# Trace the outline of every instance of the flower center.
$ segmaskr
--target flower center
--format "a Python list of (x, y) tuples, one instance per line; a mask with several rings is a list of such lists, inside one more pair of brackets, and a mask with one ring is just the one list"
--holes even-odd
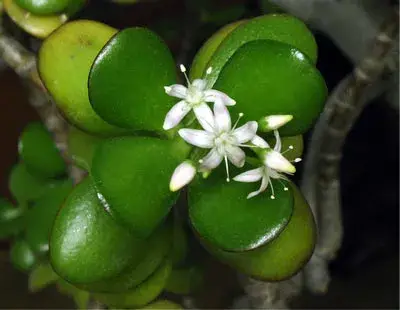
[(187, 95), (185, 99), (188, 104), (193, 107), (194, 106), (198, 105), (204, 102), (204, 95), (203, 91), (192, 85), (190, 86), (189, 86)]
[(219, 153), (224, 156), (226, 155), (226, 149), (227, 147), (232, 145), (235, 144), (235, 138), (228, 132), (222, 132), (214, 139), (214, 143)]

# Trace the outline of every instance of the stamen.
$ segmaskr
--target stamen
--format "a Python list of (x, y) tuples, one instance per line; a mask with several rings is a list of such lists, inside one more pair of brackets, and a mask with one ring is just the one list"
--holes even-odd
[(232, 131), (235, 129), (238, 124), (240, 119), (244, 116), (244, 113), (239, 113), (238, 118), (234, 125), (232, 129)]
[(180, 66), (180, 69), (184, 76), (187, 82), (188, 86), (192, 85), (191, 84), (189, 79), (186, 73), (186, 68), (182, 63)]
[(279, 179), (277, 179), (283, 187), (284, 191), (288, 191), (289, 189), (290, 188), (286, 187), (286, 185)]
[(209, 67), (206, 72), (206, 76), (207, 75), (211, 74), (213, 69), (211, 68), (213, 67)]
[(203, 159), (199, 159), (198, 161), (201, 165), (203, 163)]
[(229, 167), (228, 160), (227, 156), (224, 157), (225, 163), (227, 176), (226, 181), (229, 182), (230, 182)]
[(303, 160), (301, 158), (297, 158), (293, 161), (296, 163), (300, 162)]
[(271, 199), (275, 199), (275, 195), (273, 185), (271, 179), (269, 179), (269, 183), (271, 188), (272, 194), (270, 197)]
[(295, 148), (291, 145), (287, 148), (289, 149), (287, 149), (281, 153), (282, 155), (289, 151), (294, 149)]

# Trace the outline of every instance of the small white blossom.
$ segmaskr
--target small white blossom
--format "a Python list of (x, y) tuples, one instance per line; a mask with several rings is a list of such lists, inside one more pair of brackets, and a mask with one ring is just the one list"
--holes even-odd
[(180, 69), (185, 76), (188, 85), (186, 88), (184, 85), (176, 84), (164, 87), (166, 93), (171, 96), (181, 99), (177, 104), (175, 104), (167, 114), (163, 126), (164, 131), (176, 127), (186, 115), (192, 110), (200, 123), (204, 123), (204, 119), (208, 119), (213, 116), (207, 104), (206, 103), (219, 101), (228, 106), (235, 105), (236, 102), (226, 94), (220, 91), (208, 88), (207, 83), (207, 76), (211, 73), (212, 69), (210, 68), (207, 70), (205, 79), (196, 79), (192, 82), (190, 82), (186, 74), (186, 68), (182, 65), (180, 65)]
[[(274, 133), (276, 140), (273, 150), (266, 141), (257, 135), (252, 139), (252, 143), (259, 147), (263, 148), (262, 156), (263, 166), (243, 173), (235, 177), (234, 180), (240, 182), (257, 182), (261, 180), (261, 187), (256, 191), (251, 193), (246, 197), (249, 199), (261, 193), (266, 190), (269, 184), (271, 185), (272, 194), (270, 199), (275, 199), (274, 191), (271, 179), (288, 179), (281, 173), (292, 174), (297, 170), (282, 154), (294, 148), (289, 145), (289, 149), (281, 153), (281, 148), (282, 146), (280, 137), (278, 132), (276, 129)], [(293, 162), (299, 162), (301, 158), (296, 158)], [(285, 185), (283, 190), (289, 190)]]
[(240, 147), (245, 143), (253, 139), (256, 133), (258, 125), (256, 121), (251, 121), (236, 129), (239, 119), (244, 114), (240, 114), (237, 122), (232, 129), (230, 115), (225, 105), (221, 102), (217, 100), (214, 105), (214, 115), (200, 123), (204, 130), (188, 129), (181, 129), (178, 133), (184, 140), (193, 145), (202, 148), (208, 148), (212, 150), (200, 161), (200, 169), (204, 171), (209, 171), (215, 168), (225, 159), (225, 163), (227, 172), (227, 181), (230, 181), (229, 177), (228, 160), (237, 167), (243, 167), (245, 160), (245, 153)]
[(172, 192), (174, 192), (180, 189), (190, 183), (193, 179), (196, 173), (196, 168), (193, 162), (189, 160), (187, 160), (182, 163), (176, 167), (171, 178), (169, 187)]

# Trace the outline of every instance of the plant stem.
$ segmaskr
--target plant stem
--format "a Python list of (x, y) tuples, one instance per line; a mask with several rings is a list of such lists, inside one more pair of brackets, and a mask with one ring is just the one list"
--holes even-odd
[(72, 165), (71, 160), (67, 152), (68, 123), (61, 117), (56, 107), (52, 102), (50, 97), (40, 79), (37, 69), (35, 55), (22, 46), (19, 42), (7, 34), (3, 28), (2, 21), (2, 2), (0, 2), (0, 58), (23, 79), (28, 81), (27, 86), (29, 93), (29, 102), (36, 110), (44, 124), (52, 134), (56, 145), (67, 164), (68, 164), (70, 177), (77, 183), (83, 178), (83, 172)]
[(340, 185), (339, 170), (342, 153), (342, 147), (347, 136), (367, 102), (366, 94), (371, 90), (371, 86), (380, 80), (389, 69), (386, 62), (396, 41), (398, 33), (398, 13), (397, 9), (388, 20), (382, 25), (381, 30), (372, 42), (369, 52), (360, 63), (339, 85), (331, 95), (317, 124), (309, 148), (309, 152), (305, 166), (302, 187), (303, 192), (312, 207), (318, 224), (319, 236), (317, 245), (314, 254), (305, 270), (308, 288), (315, 292), (325, 292), (329, 283), (329, 273), (327, 269), (328, 262), (334, 258), (342, 240)]

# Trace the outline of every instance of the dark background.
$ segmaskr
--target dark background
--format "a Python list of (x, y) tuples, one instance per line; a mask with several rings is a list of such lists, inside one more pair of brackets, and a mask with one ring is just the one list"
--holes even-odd
[[(293, 303), (298, 308), (384, 308), (393, 309), (399, 307), (399, 169), (399, 120), (398, 109), (394, 109), (382, 98), (378, 98), (367, 106), (346, 141), (341, 171), (344, 241), (338, 256), (331, 264), (332, 282), (328, 293), (324, 296), (313, 296), (307, 293)], [(230, 21), (262, 14), (257, 1), (194, 1), (172, 0), (149, 1), (130, 6), (117, 6), (103, 0), (95, 0), (83, 11), (76, 18), (96, 19), (118, 28), (130, 26), (144, 26), (153, 30), (166, 40), (178, 62), (189, 65), (194, 55), (203, 42), (219, 28)], [(17, 141), (19, 133), (29, 121), (38, 119), (38, 114), (28, 105), (27, 94), (23, 82), (10, 70), (0, 71), (0, 128), (1, 132), (0, 161), (0, 195), (10, 197), (7, 186), (8, 176), (11, 166), (17, 161)], [(8, 260), (8, 243), (0, 243), (0, 308), (73, 308), (73, 303), (50, 288), (38, 294), (29, 294), (27, 290), (27, 277), (12, 268)], [(352, 65), (327, 37), (320, 33), (315, 33), (319, 49), (319, 60), (317, 65), (323, 75), (330, 90), (352, 69)], [(204, 300), (204, 307), (226, 307), (229, 293), (208, 296), (209, 300)], [(220, 287), (229, 289), (232, 279), (221, 264), (214, 267)], [(12, 32), (29, 48), (36, 50), (40, 42), (23, 33), (16, 28), (11, 28)], [(7, 19), (5, 23), (12, 27)]]

